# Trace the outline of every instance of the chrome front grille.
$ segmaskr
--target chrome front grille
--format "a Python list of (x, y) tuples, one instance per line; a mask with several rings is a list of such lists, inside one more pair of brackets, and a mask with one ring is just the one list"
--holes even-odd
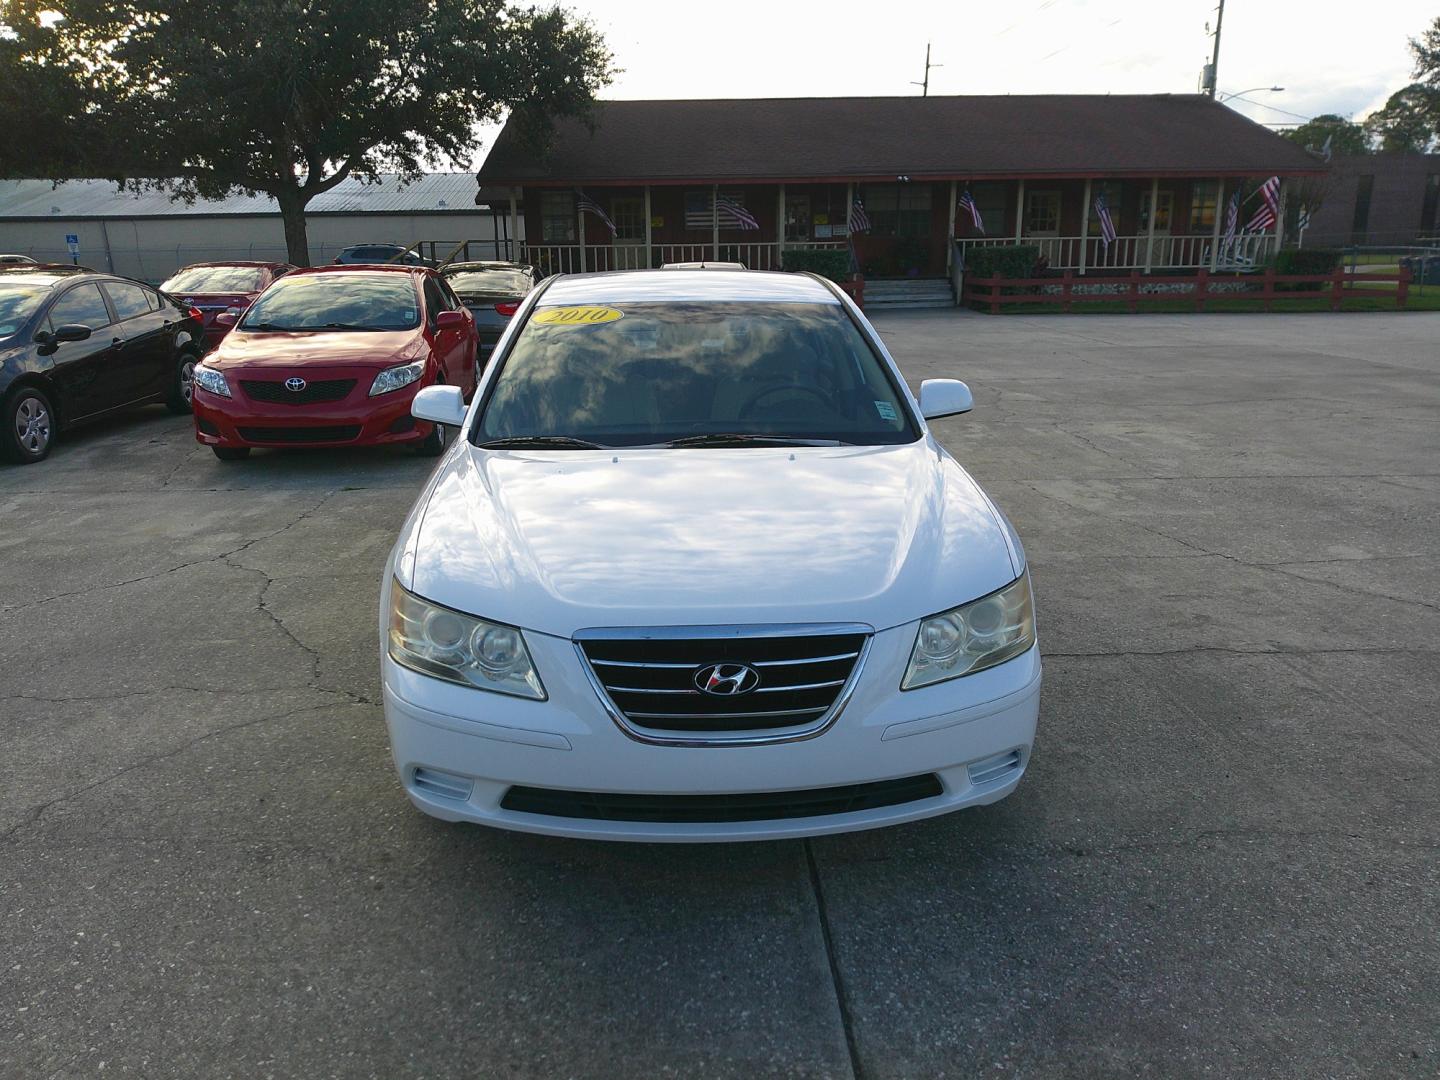
[(824, 624), (814, 626), (706, 627), (588, 630), (576, 635), (576, 643), (597, 692), (622, 730), (643, 741), (692, 744), (748, 743), (810, 737), (824, 730), (842, 709), (863, 664), (872, 631), (869, 626)]

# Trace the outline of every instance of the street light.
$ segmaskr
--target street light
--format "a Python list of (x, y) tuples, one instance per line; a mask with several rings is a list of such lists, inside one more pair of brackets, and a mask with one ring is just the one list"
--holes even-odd
[(1220, 94), (1217, 100), (1223, 101), (1229, 98), (1241, 97), (1245, 94), (1251, 93), (1262, 90), (1270, 92), (1280, 92), (1286, 89), (1281, 86), (1270, 86), (1268, 87), (1260, 86), (1237, 92), (1228, 92)]

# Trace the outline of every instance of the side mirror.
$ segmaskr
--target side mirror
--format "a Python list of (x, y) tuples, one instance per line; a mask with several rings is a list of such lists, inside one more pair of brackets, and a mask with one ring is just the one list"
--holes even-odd
[(922, 415), (928, 420), (969, 412), (973, 407), (973, 397), (969, 388), (963, 381), (951, 379), (933, 379), (923, 381), (920, 389), (919, 402)]
[(461, 426), (465, 418), (466, 408), (462, 390), (458, 387), (442, 385), (436, 385), (422, 388), (413, 399), (411, 411), (413, 416), (418, 419), (455, 427)]
[(449, 330), (459, 330), (464, 328), (468, 320), (466, 312), (451, 310), (438, 312), (436, 323), (437, 329), (442, 331)]
[(87, 340), (92, 334), (91, 328), (83, 324), (63, 324), (56, 328), (50, 340), (54, 342), (74, 342)]
[(236, 308), (231, 308), (216, 315), (213, 321), (213, 325), (221, 327), (232, 327), (236, 325), (243, 313), (242, 309)]

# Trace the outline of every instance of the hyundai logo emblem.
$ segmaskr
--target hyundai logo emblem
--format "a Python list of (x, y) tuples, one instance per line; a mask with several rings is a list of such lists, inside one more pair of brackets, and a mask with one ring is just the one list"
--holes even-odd
[(284, 384), (287, 390), (294, 392), (299, 392), (305, 389), (307, 382), (303, 378), (297, 377), (289, 377)]
[(694, 686), (702, 692), (714, 696), (740, 696), (753, 690), (760, 684), (760, 675), (754, 668), (744, 664), (730, 663), (720, 663), (698, 668), (693, 677)]

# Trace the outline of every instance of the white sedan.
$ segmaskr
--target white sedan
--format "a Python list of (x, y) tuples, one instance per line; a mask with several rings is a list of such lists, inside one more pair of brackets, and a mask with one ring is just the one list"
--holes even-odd
[(819, 835), (910, 821), (1001, 799), (1015, 788), (1027, 766), (1038, 713), (1041, 665), (1024, 550), (1005, 516), (927, 430), (926, 419), (969, 411), (972, 395), (958, 380), (927, 380), (916, 402), (871, 324), (840, 290), (815, 276), (705, 269), (633, 272), (549, 279), (519, 309), (467, 411), (458, 388), (433, 386), (415, 397), (416, 416), (460, 429), (406, 521), (385, 569), (380, 620), (384, 705), (396, 767), (412, 803), (435, 817), (540, 833), (640, 841), (733, 841)]

